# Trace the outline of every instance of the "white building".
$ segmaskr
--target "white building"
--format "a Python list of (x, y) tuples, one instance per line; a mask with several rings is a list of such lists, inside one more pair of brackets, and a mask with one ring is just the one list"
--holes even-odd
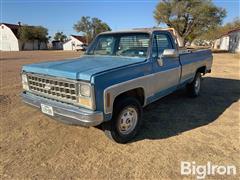
[(0, 50), (3, 51), (11, 51), (30, 50), (34, 50), (43, 49), (47, 49), (47, 44), (43, 42), (39, 43), (38, 40), (29, 41), (24, 43), (19, 39), (19, 31), (21, 27), (21, 25), (12, 24), (4, 23), (0, 23)]
[(230, 31), (219, 38), (215, 40), (214, 45), (214, 49), (227, 51), (235, 53), (240, 53), (240, 29), (237, 29)]
[(63, 43), (63, 50), (76, 50), (80, 47), (78, 46), (81, 46), (86, 43), (86, 39), (82, 36), (71, 35), (69, 39), (68, 41), (67, 39), (67, 41)]

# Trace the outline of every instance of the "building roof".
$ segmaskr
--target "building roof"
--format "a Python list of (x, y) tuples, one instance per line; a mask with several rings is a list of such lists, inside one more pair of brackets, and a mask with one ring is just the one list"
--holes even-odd
[(18, 29), (19, 27), (19, 25), (18, 24), (14, 24), (4, 23), (0, 23), (1, 26), (3, 24), (9, 27), (11, 29)]
[[(4, 25), (10, 28), (16, 37), (19, 38), (19, 31), (21, 27), (21, 24), (14, 24), (6, 23), (2, 22), (4, 23), (0, 23), (0, 27), (2, 25)], [(26, 26), (30, 27), (34, 27), (36, 26), (23, 25)]]
[(16, 24), (2, 23), (0, 23), (0, 27), (2, 24), (10, 28), (16, 37), (19, 37), (19, 32), (18, 34), (20, 26), (21, 25)]
[(225, 36), (229, 36), (230, 33), (231, 35), (231, 33), (239, 31), (240, 33), (240, 28), (236, 28), (236, 29), (231, 30), (223, 34), (217, 38), (217, 39), (221, 38)]
[(86, 38), (84, 36), (72, 35), (71, 36), (84, 43), (86, 43)]
[(239, 31), (240, 33), (240, 28), (236, 28), (236, 29), (229, 31), (228, 30), (228, 34), (232, 33), (233, 32)]

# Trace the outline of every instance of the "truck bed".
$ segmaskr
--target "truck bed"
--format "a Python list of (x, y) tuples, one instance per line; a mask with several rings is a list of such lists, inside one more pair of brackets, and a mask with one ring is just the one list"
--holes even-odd
[(209, 72), (211, 70), (212, 62), (212, 57), (211, 50), (209, 49), (197, 49), (193, 51), (191, 51), (191, 50), (179, 52), (180, 55), (179, 55), (181, 66), (182, 64), (181, 80), (180, 82), (182, 83), (187, 80), (189, 79), (193, 79), (197, 69), (201, 68), (205, 68), (205, 72)]

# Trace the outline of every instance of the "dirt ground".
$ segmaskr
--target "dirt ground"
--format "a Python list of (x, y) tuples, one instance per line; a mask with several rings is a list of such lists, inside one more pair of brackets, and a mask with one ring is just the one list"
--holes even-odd
[(199, 165), (205, 165), (209, 162), (218, 165), (235, 165), (237, 169), (237, 176), (206, 176), (215, 179), (239, 179), (240, 161), (240, 101), (240, 57), (232, 54), (214, 54), (214, 62), (211, 74), (204, 77), (201, 96), (195, 99), (188, 98), (184, 90), (180, 90), (144, 108), (144, 122), (141, 132), (131, 143), (124, 145), (117, 144), (109, 140), (99, 128), (85, 128), (77, 126), (71, 126), (60, 123), (44, 115), (39, 111), (22, 103), (20, 98), (21, 88), (20, 70), (22, 65), (26, 64), (74, 57), (78, 57), (81, 53), (74, 52), (48, 51), (28, 52), (1, 52), (0, 67), (1, 78), (0, 89), (0, 179), (194, 179), (196, 176), (180, 176), (180, 165), (181, 161), (195, 162)]

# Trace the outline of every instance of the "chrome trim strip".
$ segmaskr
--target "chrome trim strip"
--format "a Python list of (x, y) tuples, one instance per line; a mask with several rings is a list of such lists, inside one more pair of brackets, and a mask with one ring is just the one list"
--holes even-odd
[[(187, 64), (183, 64), (183, 65), (178, 67), (155, 73), (150, 74), (145, 76), (143, 76), (133, 79), (107, 87), (104, 91), (104, 97), (103, 95), (104, 105), (104, 113), (107, 114), (111, 114), (112, 112), (112, 107), (115, 96), (120, 94), (129, 90), (137, 88), (143, 88), (145, 94), (144, 107), (146, 104), (146, 99), (155, 94), (153, 93), (159, 92), (157, 91), (155, 92), (151, 90), (151, 86), (155, 86), (154, 78), (151, 77), (157, 76), (161, 74), (167, 73), (170, 71), (178, 70), (182, 71), (182, 76), (180, 77), (180, 81), (177, 85), (181, 84), (187, 80), (193, 78), (197, 70), (199, 67), (206, 66), (208, 70), (211, 66), (212, 60), (210, 63), (207, 59), (202, 61), (192, 61)], [(111, 107), (107, 108), (106, 103), (106, 94), (111, 91), (110, 95), (111, 99)], [(135, 83), (135, 88), (132, 84)], [(121, 86), (124, 86), (121, 91)], [(144, 83), (140, 81), (144, 81), (146, 83)], [(137, 85), (138, 83), (137, 82), (142, 85)], [(116, 90), (111, 90), (111, 89), (115, 89)], [(187, 66), (189, 65), (190, 67)]]
[(57, 80), (69, 82), (76, 83), (78, 83), (80, 81), (65, 78), (54, 76), (47, 75), (43, 74), (33, 73), (26, 72), (22, 72), (22, 74), (24, 74), (28, 75), (29, 74), (33, 76), (37, 76), (50, 79), (53, 80)]
[[(110, 86), (105, 89), (104, 90), (104, 112), (105, 114), (109, 114), (113, 112), (112, 111), (113, 102), (116, 96), (127, 91), (138, 88), (142, 88), (144, 91), (144, 107), (146, 104), (148, 96), (149, 97), (154, 95), (154, 92), (151, 91), (151, 89), (146, 83), (154, 84), (154, 80), (153, 77), (161, 74), (166, 73), (170, 71), (178, 70), (182, 67), (175, 67), (177, 68), (168, 69), (164, 71), (159, 72), (150, 74), (145, 76), (143, 76), (133, 79)], [(110, 91), (111, 102), (110, 100), (111, 107), (107, 108), (106, 101), (108, 91), (109, 93)], [(116, 90), (112, 90), (111, 92), (111, 89), (118, 89)]]

